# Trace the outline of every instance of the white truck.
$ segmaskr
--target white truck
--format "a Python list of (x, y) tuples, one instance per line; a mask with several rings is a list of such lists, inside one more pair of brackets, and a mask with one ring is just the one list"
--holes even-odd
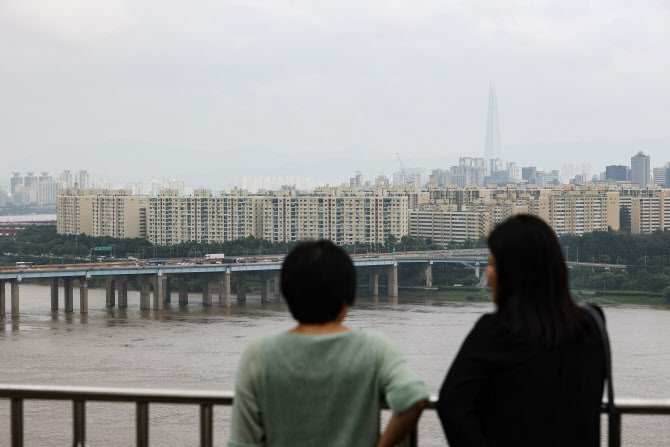
[(221, 260), (225, 258), (225, 254), (223, 253), (216, 253), (212, 254), (205, 254), (205, 259), (208, 260)]

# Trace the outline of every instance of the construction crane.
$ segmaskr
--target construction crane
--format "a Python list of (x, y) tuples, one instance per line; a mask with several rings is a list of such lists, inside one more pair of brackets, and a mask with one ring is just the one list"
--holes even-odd
[(396, 152), (396, 155), (400, 165), (402, 174), (403, 176), (403, 183), (406, 184), (407, 184), (407, 177), (405, 169), (400, 158), (399, 153)]

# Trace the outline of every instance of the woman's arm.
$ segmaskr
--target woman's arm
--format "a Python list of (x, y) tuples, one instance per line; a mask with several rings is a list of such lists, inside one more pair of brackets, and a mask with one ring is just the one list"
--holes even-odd
[(384, 432), (378, 441), (375, 447), (390, 447), (395, 446), (401, 442), (412, 430), (416, 425), (419, 418), (425, 406), (425, 401), (419, 401), (405, 412), (392, 416)]

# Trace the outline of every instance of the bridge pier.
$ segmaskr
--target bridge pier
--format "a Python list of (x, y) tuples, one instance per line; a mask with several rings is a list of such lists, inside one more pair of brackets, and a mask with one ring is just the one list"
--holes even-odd
[(231, 274), (227, 271), (224, 273), (219, 275), (218, 282), (219, 280), (219, 306), (231, 307)]
[(432, 261), (426, 266), (425, 270), (426, 286), (427, 287), (432, 287), (433, 284)]
[(281, 276), (280, 274), (276, 274), (273, 281), (274, 281), (274, 292), (273, 297), (277, 299), (279, 301), (281, 301)]
[(5, 281), (0, 281), (0, 316), (4, 316), (5, 314), (5, 302), (6, 298)]
[(164, 278), (164, 286), (165, 302), (170, 304), (171, 300), (171, 289), (170, 284), (171, 282), (169, 277)]
[(180, 276), (179, 281), (179, 305), (187, 305), (188, 303), (188, 294), (186, 278)]
[(150, 278), (143, 274), (140, 279), (140, 309), (150, 309)]
[(153, 310), (164, 310), (163, 282), (162, 275), (156, 275), (154, 280), (153, 303)]
[(58, 310), (59, 304), (59, 289), (58, 291), (59, 282), (58, 278), (51, 278), (51, 310)]
[(377, 269), (373, 268), (369, 273), (369, 292), (370, 296), (378, 297), (379, 293), (379, 273)]
[(20, 280), (10, 280), (11, 290), (11, 312), (12, 318), (19, 318), (19, 288)]
[(261, 281), (260, 285), (261, 289), (261, 303), (265, 303), (269, 302), (270, 298), (271, 283), (271, 279), (270, 275), (263, 273), (265, 274), (261, 274)]
[(478, 260), (475, 264), (475, 275), (479, 280), (480, 276), (480, 264)]
[(64, 281), (64, 302), (65, 312), (73, 312), (73, 277), (65, 277), (63, 283)]
[(84, 314), (88, 313), (88, 283), (87, 279), (79, 279), (80, 297), (80, 314)]
[(397, 264), (392, 266), (387, 267), (387, 278), (388, 276), (387, 285), (387, 295), (390, 297), (398, 297), (398, 268)]
[(201, 280), (202, 281), (203, 295), (203, 307), (211, 307), (212, 305), (212, 292), (209, 277), (205, 276), (203, 276)]
[(108, 276), (106, 280), (106, 306), (111, 308), (115, 307), (115, 300), (116, 302), (115, 293), (115, 281), (114, 277)]
[(122, 276), (117, 278), (118, 284), (118, 308), (127, 308), (127, 298), (128, 284), (128, 280), (127, 276)]
[(239, 273), (236, 278), (237, 282), (237, 302), (240, 303), (246, 302), (246, 285), (247, 273)]

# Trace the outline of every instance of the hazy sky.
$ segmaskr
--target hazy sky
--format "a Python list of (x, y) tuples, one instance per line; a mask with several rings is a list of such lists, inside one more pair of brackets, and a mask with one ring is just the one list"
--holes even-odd
[(640, 149), (650, 154), (655, 167), (670, 160), (670, 1), (438, 1), (420, 0), (258, 1), (192, 0), (188, 2), (132, 0), (0, 0), (0, 143), (3, 167), (0, 178), (10, 177), (9, 171), (81, 169), (119, 181), (141, 180), (153, 176), (183, 177), (188, 184), (213, 186), (234, 175), (303, 175), (335, 181), (351, 177), (355, 170), (392, 172), (399, 168), (394, 153), (399, 152), (405, 167), (450, 168), (462, 156), (483, 156), (488, 86), (495, 81), (500, 109), (503, 159), (559, 170), (562, 162), (590, 162), (596, 172), (608, 164), (629, 164), (631, 155)]

